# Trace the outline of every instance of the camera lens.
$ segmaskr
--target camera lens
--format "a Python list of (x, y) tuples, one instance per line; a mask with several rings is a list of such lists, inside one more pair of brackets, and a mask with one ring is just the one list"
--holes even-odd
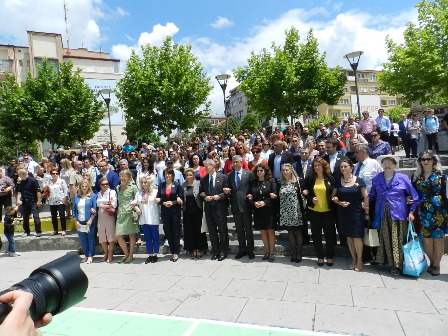
[[(1, 294), (14, 290), (22, 290), (32, 293), (34, 298), (30, 308), (30, 316), (35, 321), (41, 319), (46, 313), (50, 313), (54, 315), (61, 312), (82, 301), (87, 290), (88, 284), (88, 279), (86, 275), (80, 268), (80, 260), (78, 256), (74, 255), (66, 255), (40, 267), (31, 273), (30, 277), (14, 285), (10, 288), (0, 293)], [(4, 316), (0, 316), (0, 323), (3, 322)]]

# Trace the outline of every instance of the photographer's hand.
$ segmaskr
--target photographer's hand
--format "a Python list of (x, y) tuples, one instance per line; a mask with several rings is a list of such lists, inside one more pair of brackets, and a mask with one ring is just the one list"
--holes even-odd
[(13, 308), (4, 321), (2, 325), (0, 325), (0, 335), (34, 336), (38, 335), (42, 335), (42, 331), (35, 329), (49, 324), (52, 319), (52, 315), (48, 313), (40, 320), (35, 322), (30, 318), (29, 310), (34, 296), (30, 293), (18, 290), (15, 290), (0, 296), (0, 301), (6, 303), (13, 302)]

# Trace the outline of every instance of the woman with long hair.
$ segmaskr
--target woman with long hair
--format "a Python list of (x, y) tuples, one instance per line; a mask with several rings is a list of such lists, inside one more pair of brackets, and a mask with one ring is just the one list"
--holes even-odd
[(115, 224), (115, 215), (110, 215), (108, 211), (116, 211), (117, 205), (117, 195), (115, 190), (111, 189), (107, 178), (103, 176), (99, 181), (100, 190), (97, 194), (98, 220), (97, 225), (99, 242), (104, 252), (103, 262), (111, 263), (113, 259), (113, 255), (116, 239), (115, 233), (116, 229)]
[[(229, 148), (229, 158), (225, 161), (224, 168), (224, 174), (228, 174), (233, 170), (232, 161), (232, 157), (237, 154), (237, 152), (236, 147), (232, 146), (230, 147)], [(249, 169), (248, 166), (247, 162), (243, 157), (242, 160), (242, 168), (247, 170)]]
[(257, 165), (262, 164), (266, 165), (268, 164), (268, 160), (261, 158), (260, 155), (262, 148), (254, 145), (251, 150), (251, 151), (253, 155), (253, 160), (250, 161), (248, 165), (249, 170), (251, 170), (252, 171)]
[(347, 238), (348, 245), (352, 258), (352, 262), (349, 268), (356, 271), (361, 271), (363, 266), (362, 260), (363, 242), (365, 224), (369, 219), (369, 213), (368, 209), (363, 209), (362, 205), (369, 206), (368, 197), (366, 185), (363, 179), (353, 175), (353, 164), (348, 158), (340, 161), (341, 178), (335, 181), (335, 187), (333, 191), (333, 196), (332, 201), (338, 205), (337, 210), (338, 221), (340, 225), (338, 229), (340, 234)]
[(156, 176), (154, 172), (154, 166), (153, 162), (149, 159), (148, 158), (144, 158), (141, 163), (142, 163), (142, 168), (139, 170), (137, 170), (137, 174), (136, 183), (138, 187), (139, 191), (142, 185), (140, 182), (141, 178), (145, 176), (151, 176), (155, 181)]
[[(375, 201), (375, 213), (372, 227), (379, 229), (379, 244), (376, 260), (379, 263), (387, 263), (391, 268), (392, 275), (399, 275), (402, 270), (403, 262), (403, 255), (402, 246), (405, 241), (408, 225), (408, 221), (414, 221), (414, 212), (419, 203), (419, 198), (417, 192), (412, 185), (410, 179), (405, 175), (395, 171), (397, 163), (396, 159), (392, 156), (385, 156), (381, 161), (384, 171), (374, 176), (372, 180), (372, 187), (369, 193), (369, 201)], [(409, 210), (407, 197), (412, 198), (412, 203)]]
[[(133, 257), (136, 241), (135, 234), (139, 232), (139, 227), (134, 218), (134, 208), (132, 203), (134, 200), (137, 193), (137, 187), (132, 182), (132, 173), (128, 170), (122, 170), (119, 175), (120, 180), (120, 184), (118, 187), (118, 203), (116, 225), (116, 237), (119, 244), (124, 253), (124, 257), (117, 263), (130, 263), (133, 261)], [(126, 243), (123, 237), (125, 235), (129, 235), (129, 250)]]
[[(307, 218), (310, 220), (313, 243), (318, 258), (317, 262), (319, 267), (324, 265), (324, 257), (326, 254), (327, 266), (333, 266), (333, 260), (336, 241), (336, 232), (335, 228), (334, 215), (331, 209), (331, 197), (334, 186), (334, 178), (332, 177), (329, 163), (322, 158), (316, 158), (313, 162), (312, 174), (305, 178), (303, 194), (307, 199)], [(322, 231), (324, 232), (326, 247), (326, 252), (324, 253), (322, 238)]]
[(59, 213), (62, 231), (60, 235), (65, 236), (66, 234), (66, 227), (65, 206), (68, 196), (68, 187), (65, 181), (59, 177), (59, 173), (57, 169), (52, 169), (50, 172), (51, 178), (45, 185), (50, 191), (47, 203), (50, 207), (51, 219), (53, 227), (53, 231), (51, 235), (58, 235), (58, 225), (57, 214)]
[(280, 206), (279, 225), (281, 229), (285, 228), (288, 232), (290, 242), (291, 254), (291, 262), (298, 263), (302, 261), (303, 229), (306, 222), (304, 212), (299, 178), (293, 166), (288, 163), (286, 163), (281, 166), (281, 174), (280, 185), (278, 189), (278, 193)]
[(270, 170), (268, 166), (263, 164), (258, 164), (252, 171), (253, 179), (250, 181), (249, 190), (247, 197), (253, 207), (253, 214), (254, 228), (260, 231), (265, 251), (265, 254), (262, 260), (267, 260), (271, 262), (275, 261), (275, 220), (276, 216), (274, 215), (275, 203), (274, 199), (277, 198), (277, 187)]
[(203, 162), (200, 156), (196, 153), (195, 153), (191, 155), (189, 162), (189, 168), (193, 169), (194, 173), (195, 180), (199, 180), (207, 174), (207, 173), (203, 165)]
[(202, 221), (203, 217), (203, 200), (199, 193), (200, 181), (195, 178), (195, 173), (192, 167), (184, 170), (185, 181), (182, 186), (184, 192), (183, 215), (184, 239), (184, 249), (190, 252), (193, 259), (198, 259), (202, 257), (201, 251), (207, 250), (207, 238), (205, 233), (201, 232)]
[[(75, 169), (74, 169), (71, 161), (65, 158), (60, 160), (60, 166), (61, 164), (60, 176), (65, 182), (68, 187), (70, 184), (70, 178), (73, 174), (77, 174), (76, 173)], [(67, 193), (67, 198), (65, 210), (66, 210), (66, 218), (72, 218), (71, 213), (72, 215), (72, 200), (69, 195), (69, 190)]]
[(418, 165), (413, 177), (413, 184), (420, 198), (420, 204), (417, 210), (418, 215), (420, 219), (421, 229), (418, 235), (423, 238), (425, 252), (428, 256), (430, 263), (428, 270), (434, 277), (440, 275), (440, 264), (444, 251), (444, 246), (445, 234), (448, 234), (448, 228), (447, 197), (446, 190), (447, 178), (441, 171), (438, 157), (432, 151), (426, 151), (418, 155)]
[(85, 262), (89, 264), (93, 262), (93, 258), (95, 251), (95, 240), (96, 232), (95, 228), (96, 224), (97, 204), (97, 195), (93, 192), (90, 184), (88, 180), (85, 180), (80, 183), (78, 194), (75, 196), (73, 204), (73, 216), (75, 220), (79, 238), (80, 238), (81, 244), (85, 257), (82, 262)]
[(139, 216), (139, 224), (143, 231), (145, 238), (147, 251), (149, 255), (144, 264), (157, 262), (160, 242), (159, 241), (159, 214), (158, 207), (155, 201), (157, 193), (157, 187), (155, 184), (155, 180), (154, 176), (148, 175), (143, 175), (139, 181), (140, 187), (133, 204), (134, 210)]
[(163, 170), (166, 169), (166, 165), (165, 162), (167, 158), (166, 159), (166, 154), (164, 150), (163, 149), (159, 149), (157, 152), (157, 158), (155, 162), (154, 167), (156, 171), (156, 173), (158, 173)]

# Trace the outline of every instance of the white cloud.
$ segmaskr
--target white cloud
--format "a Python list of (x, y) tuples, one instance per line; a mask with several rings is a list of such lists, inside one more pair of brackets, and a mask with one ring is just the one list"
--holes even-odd
[(212, 27), (217, 29), (227, 27), (233, 25), (233, 22), (228, 19), (229, 18), (218, 16), (217, 20), (213, 23), (211, 25)]
[(128, 16), (129, 14), (129, 13), (120, 7), (116, 7), (114, 11), (117, 16)]
[[(2, 43), (6, 43), (20, 45), (27, 45), (28, 43), (26, 30), (35, 31), (57, 33), (62, 33), (64, 44), (66, 41), (63, 1), (57, 0), (39, 0), (38, 4), (31, 6), (29, 1), (13, 0), (4, 1), (0, 11), (0, 36)], [(70, 46), (74, 48), (82, 47), (93, 48), (100, 46), (102, 40), (101, 31), (98, 25), (98, 20), (104, 17), (102, 1), (97, 0), (67, 0), (68, 16), (68, 23), (70, 42)]]
[(138, 43), (139, 46), (148, 44), (155, 45), (161, 45), (167, 36), (172, 36), (176, 34), (180, 29), (172, 22), (168, 22), (165, 26), (158, 24), (154, 25), (151, 33), (143, 32), (140, 36)]

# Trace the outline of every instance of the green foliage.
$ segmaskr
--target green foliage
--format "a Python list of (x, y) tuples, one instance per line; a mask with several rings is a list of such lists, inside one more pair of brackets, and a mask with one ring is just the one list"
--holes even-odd
[(324, 115), (323, 115), (318, 118), (319, 119), (314, 119), (307, 124), (307, 125), (309, 129), (309, 134), (314, 134), (316, 130), (319, 123), (323, 123), (323, 124), (327, 125), (332, 121), (338, 121), (337, 117), (331, 117)]
[(147, 45), (142, 47), (142, 58), (133, 52), (127, 63), (123, 77), (118, 83), (117, 95), (126, 111), (126, 130), (129, 135), (137, 134), (141, 137), (146, 138), (156, 134), (170, 134), (173, 129), (189, 130), (208, 110), (210, 104), (206, 100), (211, 89), (210, 78), (206, 76), (201, 65), (191, 51), (191, 45), (180, 45), (173, 42), (171, 37), (167, 37), (162, 46), (158, 47)]
[(198, 135), (203, 135), (212, 131), (214, 127), (210, 121), (206, 119), (202, 119), (197, 122), (195, 132)]
[[(229, 117), (228, 120), (228, 127), (229, 133), (234, 134), (238, 133), (240, 128), (240, 124), (239, 120), (234, 117)], [(218, 135), (220, 134), (225, 135), (226, 133), (226, 123), (222, 121), (219, 125), (215, 126), (211, 133), (214, 135)]]
[(240, 126), (240, 130), (248, 129), (251, 133), (253, 131), (256, 126), (259, 129), (261, 129), (258, 115), (255, 113), (249, 113), (247, 114), (246, 114), (241, 122)]
[(46, 139), (52, 144), (56, 144), (68, 146), (76, 142), (83, 142), (92, 138), (94, 134), (99, 128), (104, 111), (102, 104), (98, 102), (93, 92), (80, 75), (80, 70), (72, 74), (73, 63), (69, 62), (63, 62), (59, 64), (60, 72), (55, 72), (52, 64), (43, 59), (42, 64), (37, 66), (37, 75), (34, 79), (30, 73), (22, 87), (17, 84), (14, 77), (9, 74), (0, 87), (0, 123), (3, 130), (3, 136), (11, 140), (22, 142), (26, 145), (30, 145), (36, 140), (42, 141)]
[(408, 115), (410, 112), (410, 108), (406, 108), (401, 105), (397, 105), (385, 111), (385, 115), (389, 117), (393, 117), (395, 122), (397, 122), (398, 123), (401, 119), (401, 115), (403, 114)]
[(236, 79), (241, 83), (240, 88), (247, 96), (250, 109), (258, 112), (259, 116), (275, 117), (285, 119), (291, 116), (297, 117), (303, 113), (315, 114), (315, 107), (323, 103), (335, 105), (343, 93), (343, 87), (346, 82), (346, 77), (342, 75), (339, 66), (330, 71), (325, 62), (325, 53), (319, 54), (317, 39), (313, 37), (312, 30), (308, 33), (305, 43), (300, 43), (299, 31), (293, 27), (286, 33), (286, 40), (283, 48), (272, 43), (272, 52), (265, 51), (259, 54), (252, 52), (247, 65), (234, 70)]
[(404, 35), (404, 44), (396, 44), (390, 37), (386, 37), (386, 45), (388, 53), (388, 61), (383, 65), (384, 69), (379, 75), (379, 81), (383, 83), (381, 90), (393, 94), (401, 93), (408, 102), (418, 101), (427, 105), (447, 103), (448, 99), (448, 57), (448, 0), (435, 0), (429, 2), (423, 1), (417, 4), (418, 14), (418, 24), (408, 23)]

